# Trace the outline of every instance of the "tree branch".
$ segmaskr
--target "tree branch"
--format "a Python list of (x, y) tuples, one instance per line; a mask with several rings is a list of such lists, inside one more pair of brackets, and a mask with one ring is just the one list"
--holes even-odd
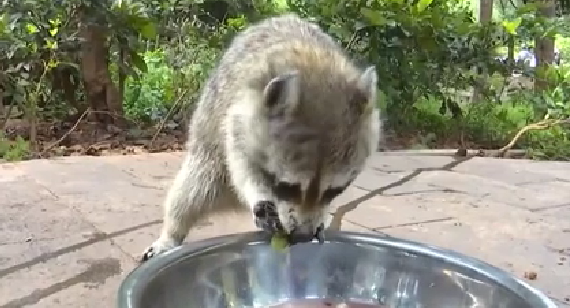
[(499, 157), (503, 157), (516, 143), (522, 136), (525, 133), (530, 130), (540, 130), (547, 129), (556, 125), (570, 124), (570, 118), (568, 119), (560, 119), (556, 120), (552, 119), (546, 119), (542, 121), (528, 125), (519, 130), (509, 143), (497, 151), (496, 156)]

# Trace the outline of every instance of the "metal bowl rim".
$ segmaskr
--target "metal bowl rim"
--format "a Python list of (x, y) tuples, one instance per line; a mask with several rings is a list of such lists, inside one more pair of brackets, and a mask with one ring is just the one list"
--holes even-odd
[[(495, 283), (504, 287), (521, 297), (535, 308), (559, 308), (556, 304), (542, 292), (522, 280), (517, 278), (503, 270), (472, 257), (451, 250), (417, 242), (388, 236), (350, 231), (326, 231), (326, 242), (350, 243), (382, 248), (392, 248), (407, 253), (442, 261), (448, 264), (471, 270)], [(140, 290), (157, 273), (179, 261), (204, 254), (209, 251), (237, 244), (250, 245), (258, 243), (269, 243), (270, 237), (267, 233), (259, 231), (250, 231), (241, 233), (219, 236), (185, 244), (154, 257), (138, 266), (123, 280), (118, 291), (118, 308), (136, 308), (131, 301), (139, 295), (131, 292)]]

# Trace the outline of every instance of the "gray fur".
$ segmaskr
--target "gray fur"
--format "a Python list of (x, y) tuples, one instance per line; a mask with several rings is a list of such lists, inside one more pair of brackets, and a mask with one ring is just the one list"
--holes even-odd
[[(301, 19), (292, 13), (267, 19), (251, 26), (236, 36), (207, 82), (191, 120), (186, 158), (170, 189), (164, 204), (164, 222), (162, 234), (145, 253), (146, 258), (180, 245), (190, 229), (200, 220), (213, 213), (253, 209), (256, 203), (267, 200), (275, 203), (285, 231), (311, 233), (322, 223), (328, 224), (328, 206), (331, 198), (349, 184), (359, 173), (370, 154), (375, 151), (380, 132), (379, 114), (376, 105), (376, 72), (373, 67), (363, 70), (356, 67), (346, 56), (344, 50), (314, 24)], [(295, 188), (280, 191), (278, 183), (298, 184), (298, 195), (284, 196), (296, 192)]]

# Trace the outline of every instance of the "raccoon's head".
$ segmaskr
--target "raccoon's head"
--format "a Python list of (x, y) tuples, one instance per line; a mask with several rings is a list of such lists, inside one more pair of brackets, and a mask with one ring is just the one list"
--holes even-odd
[(376, 100), (377, 75), (374, 66), (362, 71), (356, 69), (346, 79), (336, 76), (321, 76), (323, 80), (317, 80), (310, 74), (291, 71), (278, 75), (265, 84), (262, 93), (239, 107), (239, 121), (242, 131), (233, 137), (235, 143), (241, 143), (240, 152), (244, 154), (249, 169), (254, 171), (264, 183), (259, 183), (258, 197), (271, 200), (256, 200), (274, 202), (284, 230), (289, 233), (312, 234), (323, 223), (328, 224), (328, 205), (357, 177), (371, 153), (375, 151), (378, 143), (380, 126)]

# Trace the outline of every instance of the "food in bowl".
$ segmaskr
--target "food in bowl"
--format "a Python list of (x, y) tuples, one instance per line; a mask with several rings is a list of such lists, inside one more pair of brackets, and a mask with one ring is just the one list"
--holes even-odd
[(271, 244), (272, 248), (278, 251), (282, 251), (286, 249), (290, 244), (288, 239), (286, 235), (280, 232), (276, 232), (272, 237), (271, 240)]

